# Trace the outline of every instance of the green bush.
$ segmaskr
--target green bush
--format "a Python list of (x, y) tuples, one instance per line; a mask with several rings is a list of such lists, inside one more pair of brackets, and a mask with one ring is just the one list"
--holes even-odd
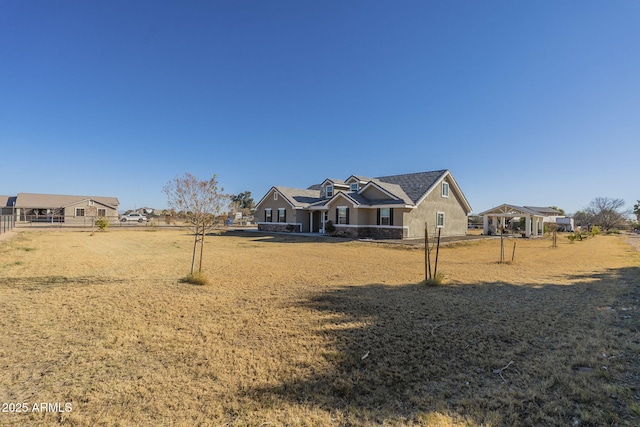
[(327, 233), (331, 233), (335, 232), (336, 229), (332, 221), (327, 221), (325, 225), (325, 230)]
[(98, 228), (100, 231), (104, 231), (108, 228), (109, 224), (109, 220), (107, 218), (103, 217), (98, 217), (100, 218), (96, 219), (95, 224)]
[(598, 235), (602, 232), (601, 231), (599, 226), (593, 226), (591, 229), (591, 235), (594, 236)]
[(580, 241), (584, 240), (588, 238), (589, 234), (580, 232), (576, 232), (569, 234), (567, 237), (570, 241), (572, 243), (577, 240)]

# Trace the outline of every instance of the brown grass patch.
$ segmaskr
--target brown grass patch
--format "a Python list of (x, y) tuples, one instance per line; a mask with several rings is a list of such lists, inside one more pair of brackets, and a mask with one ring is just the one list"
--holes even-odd
[(413, 425), (637, 425), (640, 386), (638, 288), (640, 257), (620, 236), (605, 236), (552, 248), (550, 240), (519, 240), (515, 263), (499, 264), (499, 241), (491, 240), (441, 248), (438, 269), (447, 275), (446, 286), (422, 287), (424, 252), (342, 240), (306, 239), (245, 233), (213, 236), (206, 240), (204, 269), (212, 283), (206, 287), (179, 283), (190, 265), (191, 235), (167, 229), (152, 233), (113, 229), (108, 233), (42, 231), (22, 234), (0, 244), (0, 402), (72, 402), (71, 413), (0, 413), (0, 425), (68, 423), (74, 425)]

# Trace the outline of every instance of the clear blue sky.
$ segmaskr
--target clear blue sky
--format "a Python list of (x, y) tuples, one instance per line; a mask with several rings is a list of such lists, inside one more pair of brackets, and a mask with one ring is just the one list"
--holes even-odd
[(204, 179), (215, 173), (229, 194), (250, 190), (257, 202), (272, 185), (305, 188), (328, 177), (345, 179), (350, 175), (380, 176), (450, 168), (476, 213), (502, 203), (562, 207), (570, 213), (583, 208), (596, 196), (624, 198), (628, 209), (640, 198), (637, 175), (640, 168), (640, 2), (631, 0), (595, 1), (258, 1), (89, 1), (0, 0), (0, 195), (24, 192), (117, 196), (123, 210), (145, 206), (166, 207), (162, 186), (174, 177), (189, 172)]

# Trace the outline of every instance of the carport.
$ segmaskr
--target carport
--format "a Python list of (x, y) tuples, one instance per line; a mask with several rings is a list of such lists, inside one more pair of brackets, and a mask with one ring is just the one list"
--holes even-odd
[(542, 235), (544, 231), (543, 220), (544, 216), (540, 213), (525, 207), (506, 204), (504, 204), (478, 214), (483, 217), (483, 235), (498, 234), (498, 230), (506, 226), (506, 220), (514, 218), (525, 218), (525, 229), (524, 233), (525, 237), (537, 237)]

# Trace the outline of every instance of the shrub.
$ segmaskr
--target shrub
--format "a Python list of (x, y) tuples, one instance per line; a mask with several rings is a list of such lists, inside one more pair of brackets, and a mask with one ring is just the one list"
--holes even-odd
[(437, 274), (433, 277), (429, 279), (425, 279), (424, 281), (420, 282), (421, 285), (430, 286), (439, 286), (444, 284), (445, 282), (445, 275), (442, 273), (435, 273)]
[(107, 218), (103, 217), (100, 217), (96, 219), (95, 224), (98, 228), (100, 231), (104, 231), (108, 228), (109, 224), (109, 220)]
[(335, 232), (336, 229), (332, 221), (327, 221), (325, 225), (325, 230), (327, 233), (331, 233)]
[(594, 236), (599, 235), (601, 231), (599, 226), (593, 226), (591, 229), (591, 235)]
[(577, 240), (580, 241), (584, 240), (585, 238), (586, 240), (589, 235), (590, 234), (580, 232), (576, 232), (569, 234), (567, 237), (570, 241), (572, 243)]
[(180, 281), (184, 283), (189, 283), (195, 285), (203, 286), (209, 284), (209, 279), (205, 273), (203, 272), (195, 272), (188, 275), (183, 279)]
[(608, 234), (620, 234), (620, 230), (616, 228), (612, 228), (614, 229), (610, 229), (607, 233)]

